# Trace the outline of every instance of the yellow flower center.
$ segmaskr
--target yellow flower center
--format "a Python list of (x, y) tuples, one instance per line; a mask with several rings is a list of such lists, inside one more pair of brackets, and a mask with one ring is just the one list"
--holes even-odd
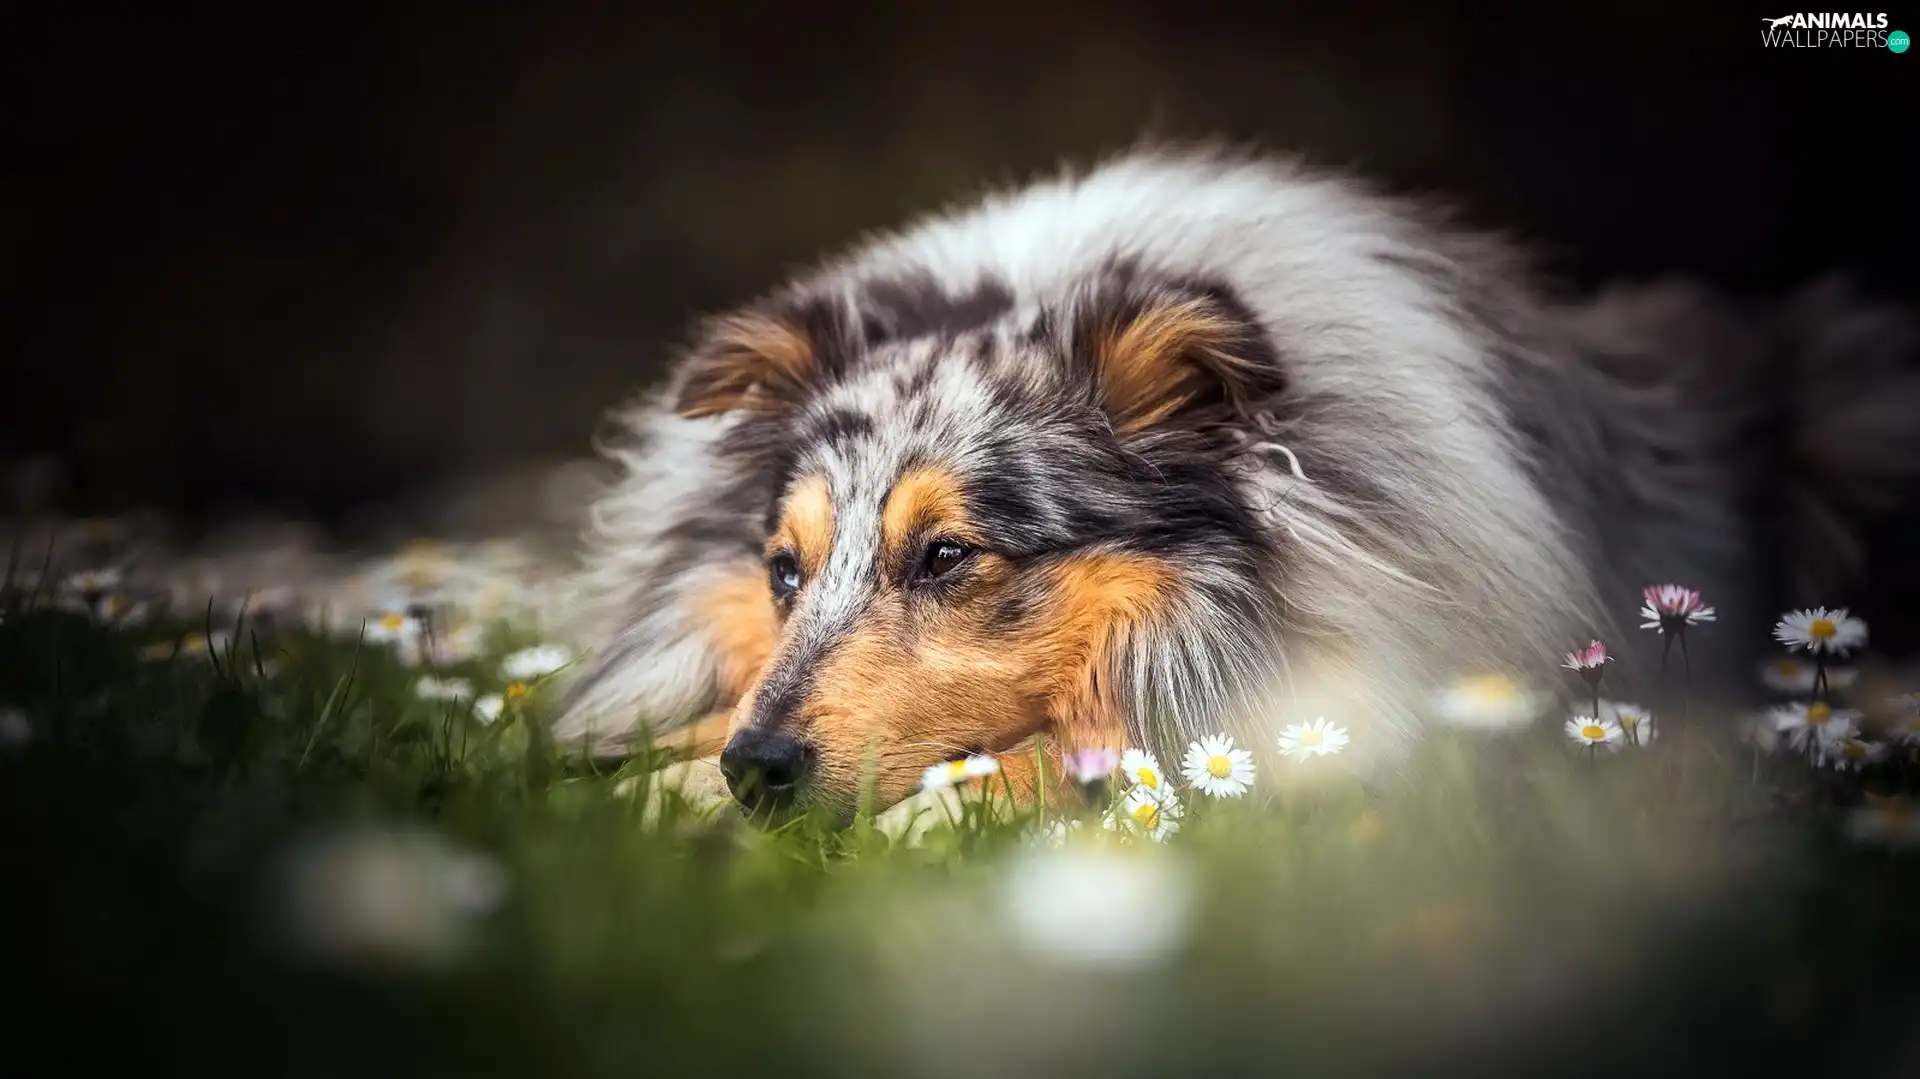
[(1130, 814), (1134, 821), (1144, 828), (1151, 829), (1157, 827), (1159, 812), (1157, 805), (1150, 802), (1142, 802), (1133, 809)]
[(398, 613), (389, 613), (381, 617), (379, 624), (388, 631), (398, 631), (405, 623), (407, 617)]
[(1629, 714), (1622, 713), (1620, 717), (1620, 723), (1623, 728), (1628, 731), (1636, 731), (1639, 720), (1639, 717)]
[(529, 691), (528, 685), (524, 682), (515, 681), (505, 687), (504, 697), (509, 700), (525, 697)]
[(1467, 679), (1460, 683), (1460, 690), (1480, 704), (1493, 704), (1502, 703), (1514, 696), (1516, 691), (1513, 681), (1499, 675), (1485, 675)]
[(1323, 744), (1325, 740), (1325, 735), (1323, 731), (1317, 728), (1310, 728), (1303, 730), (1299, 742), (1303, 746), (1318, 746)]
[(1865, 744), (1857, 741), (1849, 740), (1842, 745), (1842, 755), (1850, 759), (1859, 759), (1865, 757), (1867, 750)]
[(1141, 766), (1137, 771), (1138, 781), (1143, 785), (1150, 788), (1157, 789), (1160, 782), (1157, 773), (1151, 768), (1147, 766)]
[(1806, 717), (1808, 726), (1823, 726), (1832, 719), (1831, 707), (1823, 702), (1814, 702), (1807, 707)]
[(1214, 755), (1208, 758), (1206, 765), (1207, 772), (1214, 778), (1227, 778), (1232, 772), (1232, 761), (1225, 755)]
[(1581, 733), (1583, 738), (1589, 741), (1599, 741), (1605, 738), (1605, 728), (1597, 724), (1589, 723), (1581, 727)]
[(1827, 640), (1833, 638), (1837, 632), (1837, 627), (1832, 619), (1820, 618), (1812, 621), (1809, 626), (1808, 633), (1811, 638), (1818, 640)]
[(1802, 668), (1798, 660), (1787, 658), (1775, 660), (1775, 669), (1781, 676), (1790, 677), (1798, 675)]
[(947, 778), (954, 780), (965, 778), (966, 772), (966, 762), (962, 760), (957, 760), (946, 763), (945, 769)]

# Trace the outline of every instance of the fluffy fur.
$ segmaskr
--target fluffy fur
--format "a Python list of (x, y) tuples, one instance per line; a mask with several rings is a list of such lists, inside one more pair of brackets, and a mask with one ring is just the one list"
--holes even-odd
[[(1641, 586), (1671, 580), (1704, 590), (1723, 616), (1692, 655), (1702, 690), (1731, 685), (1785, 586), (1842, 598), (1862, 521), (1918, 470), (1920, 402), (1906, 317), (1822, 285), (1782, 314), (1753, 314), (1686, 285), (1656, 285), (1571, 304), (1548, 295), (1498, 239), (1453, 228), (1438, 213), (1281, 160), (1204, 151), (1150, 150), (983, 200), (872, 241), (708, 327), (665, 387), (617, 414), (619, 436), (604, 448), (624, 477), (594, 510), (580, 629), (600, 646), (573, 686), (555, 733), (603, 753), (690, 723), (794, 731), (816, 757), (803, 800), (846, 811), (868, 767), (885, 802), (905, 794), (923, 767), (964, 751), (1009, 749), (1044, 731), (1063, 741), (1169, 742), (1228, 728), (1263, 748), (1281, 724), (1325, 715), (1353, 726), (1356, 764), (1390, 763), (1415, 735), (1428, 694), (1462, 672), (1550, 672), (1557, 652), (1599, 634), (1642, 661), (1655, 636), (1630, 628)], [(964, 540), (967, 558), (936, 581), (917, 568), (943, 539)], [(792, 557), (796, 593), (768, 587), (768, 560)]]

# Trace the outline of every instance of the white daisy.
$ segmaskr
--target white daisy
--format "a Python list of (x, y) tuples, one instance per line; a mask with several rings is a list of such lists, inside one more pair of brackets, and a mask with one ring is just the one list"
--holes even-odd
[(1642, 628), (1652, 628), (1661, 633), (1679, 632), (1690, 626), (1716, 620), (1714, 608), (1705, 605), (1701, 593), (1672, 583), (1647, 587), (1643, 592)]
[(1569, 738), (1584, 747), (1601, 747), (1611, 752), (1619, 749), (1623, 743), (1624, 735), (1619, 725), (1611, 719), (1580, 715), (1566, 721), (1564, 728)]
[(1867, 640), (1867, 626), (1864, 621), (1849, 614), (1846, 608), (1815, 608), (1792, 611), (1783, 616), (1774, 628), (1774, 637), (1787, 646), (1818, 654), (1839, 655), (1864, 646)]
[(1171, 786), (1156, 756), (1141, 749), (1128, 749), (1122, 755), (1120, 764), (1121, 772), (1129, 784), (1140, 787), (1157, 796), (1171, 793)]
[(464, 662), (480, 654), (485, 644), (483, 627), (478, 622), (462, 622), (443, 630), (436, 630), (430, 634), (431, 640), (427, 652), (435, 663), (443, 665)]
[[(1811, 694), (1815, 688), (1817, 665), (1788, 654), (1769, 661), (1761, 667), (1761, 680), (1769, 689), (1786, 694)], [(1854, 668), (1830, 668), (1825, 672), (1828, 687), (1834, 690), (1845, 689), (1857, 681), (1858, 671)]]
[(1107, 818), (1106, 824), (1110, 829), (1122, 826), (1159, 842), (1178, 831), (1185, 811), (1177, 797), (1169, 791), (1156, 794), (1152, 789), (1136, 785), (1130, 790), (1119, 808)]
[(415, 695), (423, 700), (442, 701), (469, 699), (473, 698), (473, 687), (470, 680), (456, 677), (438, 678), (429, 675), (420, 677), (414, 685)]
[(1783, 704), (1772, 711), (1776, 726), (1791, 748), (1822, 759), (1826, 746), (1856, 736), (1861, 713), (1854, 710), (1833, 708), (1825, 702)]
[(1189, 784), (1211, 797), (1239, 797), (1248, 790), (1255, 777), (1256, 770), (1250, 751), (1234, 747), (1232, 736), (1223, 733), (1204, 738), (1191, 744), (1183, 762), (1183, 772)]
[(1339, 753), (1350, 743), (1350, 737), (1345, 729), (1330, 723), (1323, 717), (1318, 717), (1312, 723), (1287, 725), (1278, 739), (1278, 746), (1282, 755), (1304, 760), (1310, 756), (1325, 756)]
[(364, 639), (370, 643), (410, 645), (419, 637), (421, 630), (419, 621), (406, 612), (398, 610), (385, 610), (371, 617), (365, 622)]
[(1822, 755), (1825, 762), (1842, 771), (1856, 771), (1879, 762), (1887, 755), (1887, 747), (1884, 743), (1870, 742), (1858, 737), (1849, 737), (1836, 740), (1826, 747)]
[(510, 654), (502, 660), (502, 672), (505, 677), (517, 680), (529, 680), (549, 675), (567, 666), (573, 658), (569, 650), (558, 644), (544, 644), (523, 649)]
[(505, 702), (503, 694), (486, 694), (474, 700), (473, 707), (473, 715), (484, 724), (490, 724), (498, 719), (504, 710)]
[(961, 759), (947, 762), (927, 768), (923, 774), (922, 790), (934, 790), (951, 786), (970, 779), (990, 776), (1000, 771), (1000, 764), (996, 757), (985, 755), (974, 755)]
[(1460, 679), (1436, 697), (1434, 704), (1436, 714), (1442, 721), (1460, 727), (1487, 730), (1508, 729), (1528, 724), (1538, 717), (1542, 704), (1541, 696), (1510, 678), (1499, 675), (1483, 675)]
[(1600, 717), (1604, 720), (1612, 721), (1621, 729), (1624, 744), (1636, 746), (1647, 746), (1657, 737), (1656, 721), (1650, 711), (1636, 704), (1603, 700), (1600, 705)]
[(1886, 797), (1867, 794), (1868, 804), (1855, 808), (1849, 815), (1846, 828), (1850, 837), (1856, 843), (1904, 848), (1920, 846), (1920, 808), (1911, 799)]

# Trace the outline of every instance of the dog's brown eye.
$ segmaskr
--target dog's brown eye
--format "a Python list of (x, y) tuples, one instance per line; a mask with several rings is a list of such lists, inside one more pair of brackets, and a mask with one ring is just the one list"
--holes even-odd
[(928, 545), (919, 577), (923, 580), (931, 580), (941, 577), (962, 563), (973, 553), (973, 549), (955, 541), (937, 540)]
[(802, 575), (797, 562), (791, 554), (785, 552), (775, 553), (769, 561), (769, 582), (772, 593), (776, 599), (782, 600), (792, 597), (799, 589), (802, 582)]

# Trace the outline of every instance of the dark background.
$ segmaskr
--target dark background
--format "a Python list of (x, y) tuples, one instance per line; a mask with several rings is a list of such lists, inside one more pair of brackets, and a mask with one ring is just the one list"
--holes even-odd
[[(140, 502), (195, 516), (250, 507), (326, 518), (431, 481), (585, 451), (598, 412), (652, 376), (695, 314), (743, 300), (811, 256), (977, 188), (1123, 146), (1138, 135), (1230, 135), (1356, 167), (1399, 188), (1437, 190), (1546, 249), (1573, 282), (1681, 271), (1761, 294), (1840, 267), (1899, 297), (1920, 293), (1904, 216), (1920, 175), (1910, 143), (1920, 56), (1878, 49), (1764, 50), (1759, 9), (1621, 0), (1456, 9), (1423, 0), (1333, 5), (1063, 4), (709, 5), (677, 11), (626, 3), (476, 14), (477, 6), (153, 5), (106, 11), (61, 4), (8, 4), (0, 18), (0, 356), (0, 459), (49, 452), (67, 460), (83, 503)], [(1920, 7), (1891, 21), (1920, 33)]]

